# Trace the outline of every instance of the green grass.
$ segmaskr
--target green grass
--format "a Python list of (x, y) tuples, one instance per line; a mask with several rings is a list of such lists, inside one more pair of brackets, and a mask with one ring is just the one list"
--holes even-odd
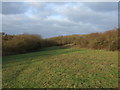
[(64, 48), (56, 47), (52, 47), (50, 48), (45, 48), (38, 52), (17, 55), (7, 56), (3, 57), (3, 84), (3, 88), (114, 88), (118, 87), (118, 52), (116, 52), (100, 50), (80, 49), (76, 48)]

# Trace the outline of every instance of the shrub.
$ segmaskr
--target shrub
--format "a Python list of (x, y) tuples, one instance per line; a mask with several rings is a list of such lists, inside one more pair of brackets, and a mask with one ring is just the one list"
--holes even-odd
[(2, 47), (3, 51), (3, 55), (15, 54), (20, 53), (28, 52), (36, 50), (39, 48), (40, 48), (42, 41), (41, 43), (42, 39), (40, 36), (36, 35), (35, 35), (21, 34), (23, 35), (18, 35), (14, 36), (11, 38), (5, 38), (9, 36), (4, 35), (6, 36), (3, 36), (4, 40), (3, 38), (3, 43)]
[(39, 35), (31, 34), (32, 35), (27, 34), (15, 35), (8, 35), (4, 33), (1, 33), (2, 37), (2, 49), (3, 55), (6, 55), (15, 54), (28, 52), (35, 51), (41, 48), (45, 47), (56, 46), (73, 45), (77, 45), (77, 46), (85, 48), (100, 49), (113, 50), (111, 51), (118, 50), (120, 51), (120, 43), (117, 41), (120, 41), (120, 36), (117, 34), (120, 34), (120, 29), (115, 29), (113, 30), (107, 31), (103, 33), (93, 33), (85, 35), (77, 35), (61, 36), (46, 39), (42, 39)]

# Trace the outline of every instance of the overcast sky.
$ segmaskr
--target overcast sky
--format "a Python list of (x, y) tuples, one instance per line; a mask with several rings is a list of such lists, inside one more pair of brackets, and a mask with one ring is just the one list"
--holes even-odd
[(42, 2), (5, 2), (3, 3), (2, 4), (2, 11), (0, 11), (0, 16), (2, 16), (2, 20), (3, 20), (2, 24), (2, 28), (3, 32), (10, 34), (20, 34), (25, 33), (34, 34), (38, 34), (42, 36), (43, 38), (47, 38), (57, 36), (63, 35), (80, 34), (86, 34), (94, 32), (104, 32), (104, 31), (113, 29), (118, 27), (118, 3), (112, 2), (88, 2), (81, 3), (83, 2), (75, 3), (65, 3), (67, 2), (62, 3), (58, 2), (54, 3), (50, 2), (46, 3)]

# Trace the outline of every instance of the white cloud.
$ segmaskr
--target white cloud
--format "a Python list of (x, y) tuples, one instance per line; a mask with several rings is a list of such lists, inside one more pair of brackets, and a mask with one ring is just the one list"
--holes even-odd
[[(33, 3), (24, 3), (24, 5), (19, 3), (16, 5), (20, 4), (19, 6), (15, 6), (15, 2), (14, 4), (11, 5), (13, 6), (8, 5), (5, 12), (7, 12), (2, 14), (3, 22), (3, 31), (7, 33), (14, 34), (29, 33), (33, 33), (42, 35), (44, 37), (49, 37), (66, 34), (68, 35), (71, 34), (86, 34), (94, 32), (99, 32), (111, 29), (117, 27), (117, 21), (118, 17), (116, 5), (113, 3), (110, 4), (112, 5), (108, 5), (107, 3), (103, 3), (99, 5), (98, 4), (99, 3), (89, 3), (89, 6), (88, 3), (37, 3), (39, 2), (35, 3), (36, 2)], [(11, 9), (11, 7), (15, 7), (17, 9)], [(103, 8), (107, 10), (102, 10), (104, 9), (100, 7), (105, 7)], [(27, 9), (23, 10), (21, 9), (25, 8)], [(110, 7), (111, 9), (107, 9)], [(114, 7), (111, 8), (111, 6), (112, 6)], [(97, 5), (99, 6), (99, 7), (98, 8)], [(91, 5), (94, 4), (93, 6)], [(96, 8), (98, 9), (93, 9)]]

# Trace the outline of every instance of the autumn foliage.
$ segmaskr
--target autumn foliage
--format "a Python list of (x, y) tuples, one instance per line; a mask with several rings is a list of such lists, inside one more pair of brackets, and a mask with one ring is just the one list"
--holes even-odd
[(120, 29), (117, 29), (113, 30), (107, 31), (103, 33), (93, 33), (85, 35), (77, 35), (61, 36), (46, 39), (42, 39), (41, 36), (33, 34), (32, 35), (28, 34), (14, 35), (8, 35), (3, 33), (2, 36), (2, 54), (5, 55), (17, 54), (21, 53), (30, 52), (38, 50), (40, 50), (40, 48), (48, 47), (53, 46), (62, 46), (72, 44), (72, 45), (76, 45), (82, 48), (100, 49), (110, 50), (112, 51), (119, 50), (120, 52), (120, 44), (118, 43), (120, 39), (119, 33)]

